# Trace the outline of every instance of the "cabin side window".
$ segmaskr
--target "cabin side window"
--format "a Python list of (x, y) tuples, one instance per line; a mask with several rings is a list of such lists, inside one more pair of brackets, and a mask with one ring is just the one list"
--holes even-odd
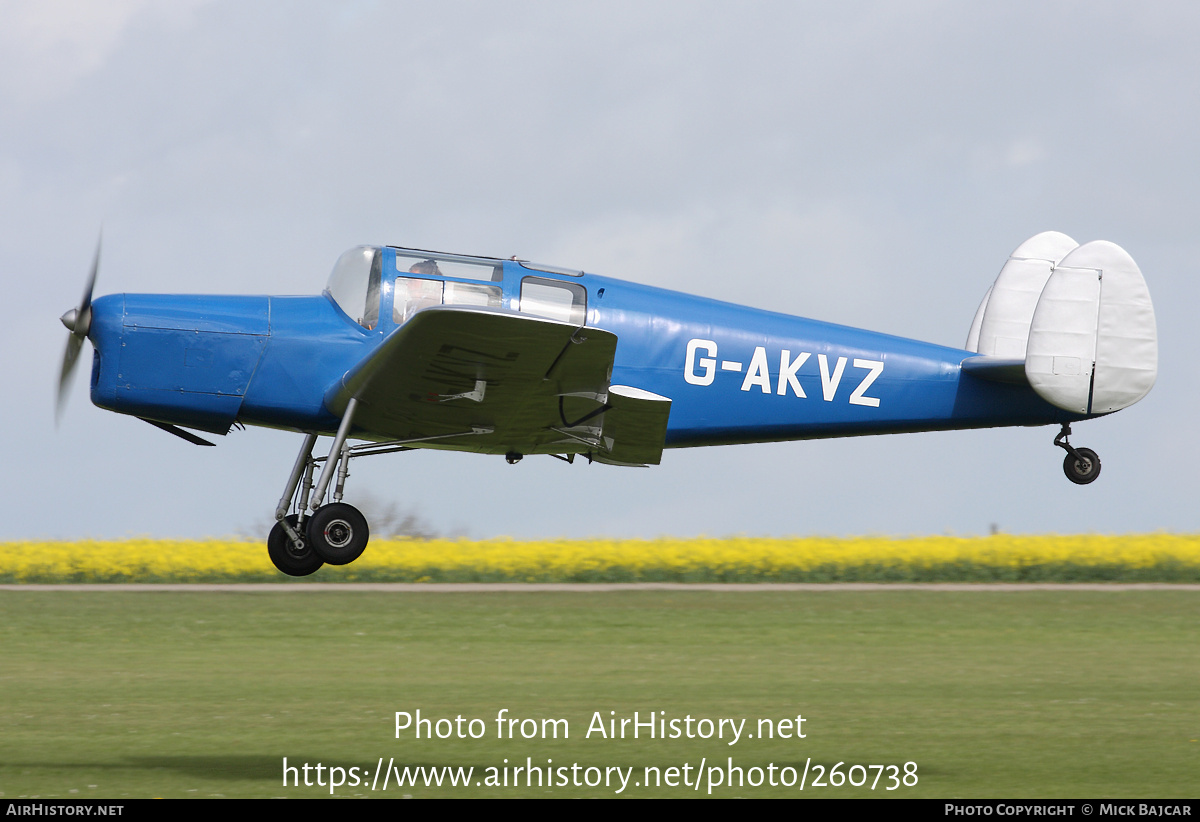
[(393, 302), (393, 320), (398, 325), (402, 324), (418, 311), (429, 306), (441, 305), (443, 301), (444, 285), (441, 281), (406, 277), (396, 277)]
[(502, 304), (502, 294), (500, 286), (473, 283), (451, 282), (447, 281), (445, 285), (445, 304), (499, 308)]
[(581, 326), (585, 324), (586, 312), (586, 290), (582, 285), (555, 280), (527, 277), (521, 281), (520, 312), (567, 322)]
[(399, 276), (395, 282), (393, 309), (393, 321), (400, 326), (423, 308), (442, 304), (499, 308), (502, 304), (502, 294), (500, 286), (425, 279)]

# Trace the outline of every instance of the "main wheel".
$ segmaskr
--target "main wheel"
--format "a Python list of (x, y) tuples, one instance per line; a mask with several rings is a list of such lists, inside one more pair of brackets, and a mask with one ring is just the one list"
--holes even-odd
[(331, 503), (318, 509), (310, 519), (307, 531), (309, 544), (323, 561), (332, 565), (345, 565), (357, 559), (365, 549), (369, 538), (369, 531), (365, 517), (355, 507), (342, 503)]
[[(269, 558), (278, 570), (288, 575), (297, 577), (311, 575), (324, 564), (324, 560), (313, 551), (303, 530), (300, 534), (303, 546), (299, 551), (294, 547), (289, 536), (281, 523), (276, 522), (269, 535), (267, 541)], [(287, 523), (295, 529), (299, 520), (296, 514), (286, 516)]]
[(1068, 453), (1063, 464), (1064, 472), (1069, 480), (1080, 485), (1088, 484), (1094, 481), (1099, 475), (1101, 468), (1100, 460), (1095, 452), (1087, 448), (1076, 448), (1076, 454)]

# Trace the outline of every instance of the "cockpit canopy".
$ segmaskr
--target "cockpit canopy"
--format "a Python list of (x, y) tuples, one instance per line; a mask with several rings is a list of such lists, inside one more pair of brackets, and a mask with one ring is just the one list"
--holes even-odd
[(519, 261), (512, 262), (514, 278), (509, 284), (511, 306), (505, 299), (505, 262), (499, 259), (449, 254), (395, 247), (359, 246), (344, 252), (336, 263), (328, 281), (326, 292), (347, 316), (369, 331), (378, 328), (383, 316), (385, 330), (389, 324), (401, 325), (420, 309), (436, 305), (461, 305), (509, 309), (583, 325), (586, 309), (586, 290), (582, 285), (549, 278), (544, 274), (553, 274), (580, 277), (582, 272)]

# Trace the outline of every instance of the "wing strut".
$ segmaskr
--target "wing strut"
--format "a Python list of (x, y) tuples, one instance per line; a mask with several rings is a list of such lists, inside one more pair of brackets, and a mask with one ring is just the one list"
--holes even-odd
[(604, 401), (596, 408), (580, 417), (574, 421), (568, 421), (565, 414), (564, 401), (565, 395), (559, 395), (559, 416), (565, 426), (569, 428), (575, 427), (599, 415), (613, 407)]

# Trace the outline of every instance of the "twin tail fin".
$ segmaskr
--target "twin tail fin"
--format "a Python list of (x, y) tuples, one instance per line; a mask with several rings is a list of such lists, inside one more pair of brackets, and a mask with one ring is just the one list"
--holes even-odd
[(1063, 233), (1043, 232), (1022, 243), (1009, 258), (976, 313), (965, 348), (980, 355), (963, 361), (964, 370), (986, 379), (1027, 382), (1044, 399), (1058, 408), (1081, 414), (1104, 414), (1130, 406), (1149, 393), (1157, 377), (1157, 331), (1152, 303), (1142, 274), (1129, 254), (1112, 242), (1096, 241), (1080, 245)]

